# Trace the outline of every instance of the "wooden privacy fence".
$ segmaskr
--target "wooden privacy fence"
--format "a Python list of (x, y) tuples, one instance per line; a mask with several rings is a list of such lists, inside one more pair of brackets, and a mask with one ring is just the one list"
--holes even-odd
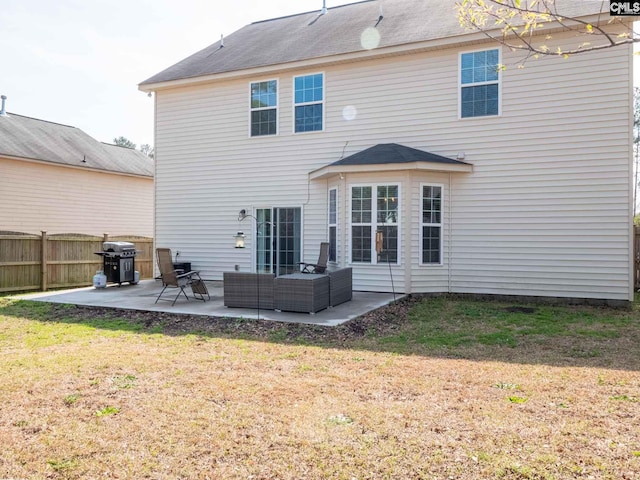
[(125, 241), (134, 243), (138, 254), (135, 259), (135, 268), (140, 274), (140, 279), (153, 278), (153, 239), (148, 237), (128, 236), (110, 236), (106, 234), (101, 237), (79, 234), (63, 234), (49, 235), (43, 231), (41, 235), (7, 232), (0, 232), (0, 292), (12, 292), (86, 286), (91, 285), (96, 271), (103, 269), (103, 258), (94, 252), (102, 252), (102, 242), (107, 241)]

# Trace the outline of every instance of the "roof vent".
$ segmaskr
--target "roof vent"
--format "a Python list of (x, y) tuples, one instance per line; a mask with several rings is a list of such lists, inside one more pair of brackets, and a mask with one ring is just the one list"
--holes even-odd
[(7, 116), (6, 110), (5, 109), (5, 105), (7, 97), (8, 96), (2, 95), (0, 97), (2, 104), (1, 102), (0, 112), (0, 116)]
[(323, 6), (320, 13), (321, 15), (325, 15), (327, 13), (326, 0), (323, 0)]
[(380, 5), (379, 8), (379, 16), (377, 22), (376, 21), (375, 27), (377, 27), (380, 23), (384, 17), (383, 16), (383, 12), (382, 5)]

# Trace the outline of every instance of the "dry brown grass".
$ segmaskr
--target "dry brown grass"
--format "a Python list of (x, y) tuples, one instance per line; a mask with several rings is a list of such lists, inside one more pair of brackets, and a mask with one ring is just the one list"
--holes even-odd
[[(173, 330), (166, 315), (160, 328), (151, 317), (122, 320), (106, 317), (104, 312), (5, 301), (0, 311), (0, 478), (25, 479), (143, 478), (156, 479), (607, 479), (640, 478), (640, 375), (638, 369), (638, 313), (584, 309), (608, 317), (630, 316), (618, 327), (623, 334), (598, 338), (553, 337), (525, 339), (515, 346), (469, 343), (459, 346), (428, 346), (396, 341), (416, 328), (401, 310), (392, 311), (392, 319), (378, 313), (378, 320), (395, 324), (390, 333), (362, 325), (360, 336), (332, 333), (323, 336), (313, 328), (276, 325), (252, 331), (226, 325), (223, 332), (192, 332), (182, 318)], [(462, 317), (447, 304), (452, 323)], [(597, 349), (607, 357), (589, 354)]]

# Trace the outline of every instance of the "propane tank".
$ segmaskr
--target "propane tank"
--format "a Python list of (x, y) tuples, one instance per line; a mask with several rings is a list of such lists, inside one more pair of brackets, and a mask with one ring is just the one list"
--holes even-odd
[(94, 276), (93, 279), (93, 286), (96, 288), (105, 288), (107, 283), (107, 278), (103, 271), (102, 270), (98, 270)]

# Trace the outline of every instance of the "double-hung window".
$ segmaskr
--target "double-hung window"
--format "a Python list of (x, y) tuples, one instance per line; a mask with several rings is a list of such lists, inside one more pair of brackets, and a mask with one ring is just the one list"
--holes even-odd
[(497, 115), (499, 114), (499, 49), (493, 49), (460, 54), (460, 114), (462, 118)]
[(374, 186), (352, 186), (351, 191), (351, 261), (355, 263), (398, 263), (399, 199), (399, 185), (376, 185)]
[(328, 227), (329, 249), (329, 255), (328, 260), (335, 263), (337, 259), (337, 189), (332, 187), (329, 191), (328, 218)]
[(432, 185), (422, 185), (422, 205), (421, 226), (422, 230), (421, 235), (422, 239), (421, 260), (422, 264), (442, 264), (442, 186)]
[(295, 132), (321, 131), (323, 127), (324, 82), (324, 75), (321, 73), (309, 75), (294, 77), (294, 124)]
[(277, 131), (277, 80), (266, 81), (251, 83), (251, 137), (257, 136), (276, 135)]

